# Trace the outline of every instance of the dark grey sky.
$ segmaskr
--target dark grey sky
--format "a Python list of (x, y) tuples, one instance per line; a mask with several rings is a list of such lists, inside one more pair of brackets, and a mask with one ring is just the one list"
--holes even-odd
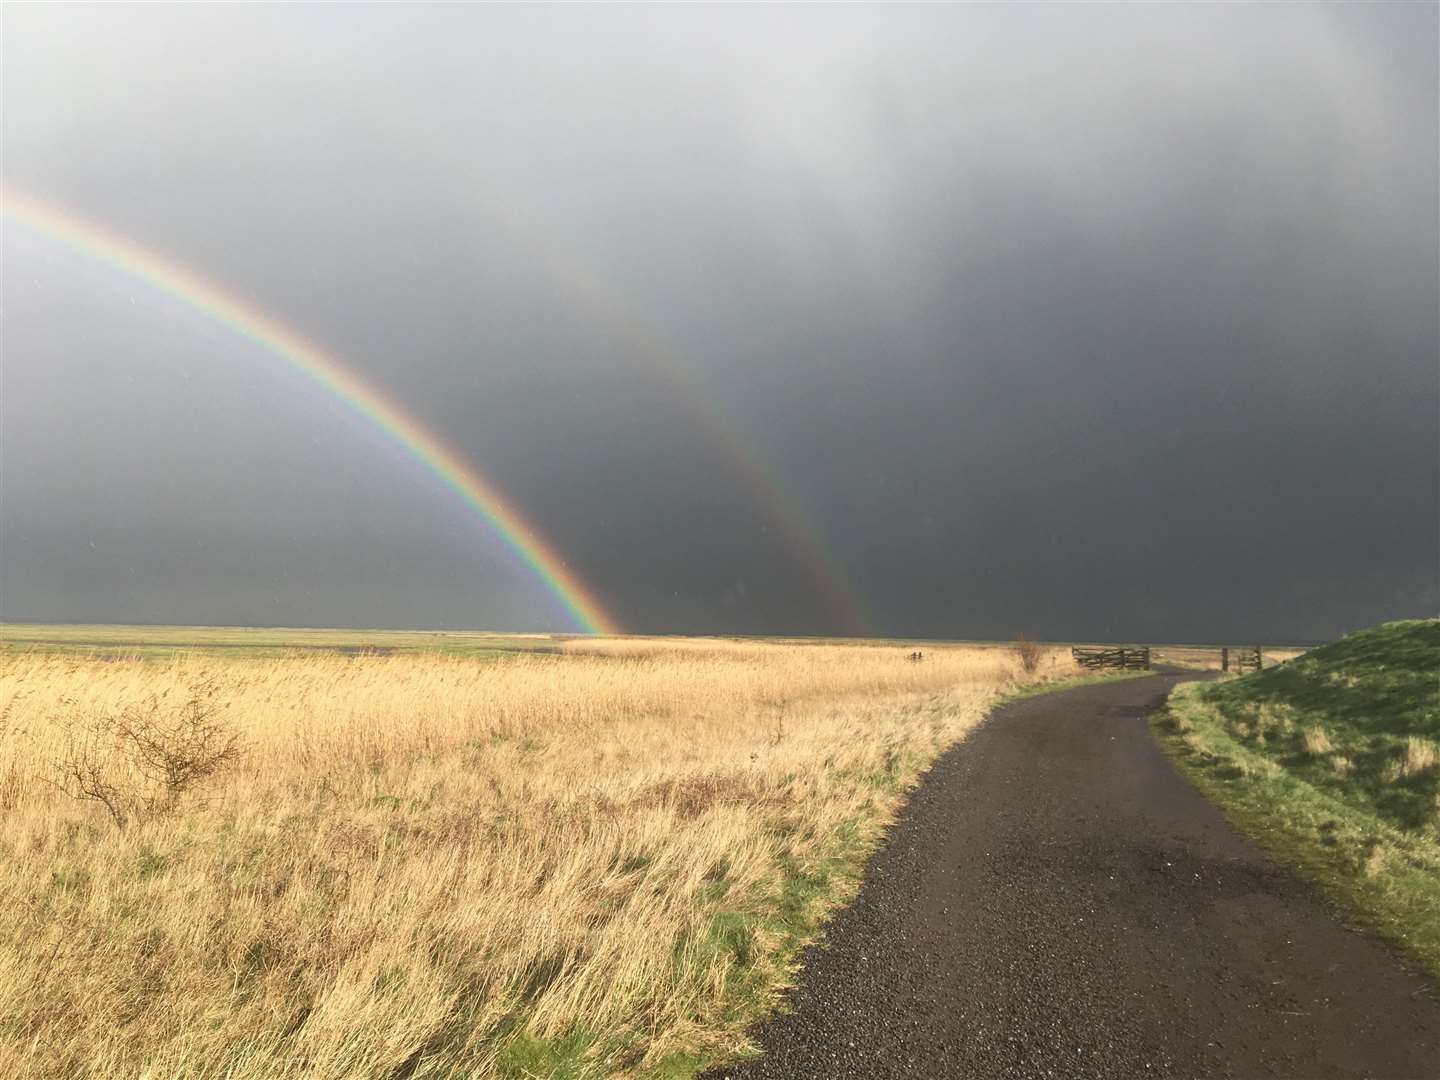
[[(5, 6), (4, 179), (219, 281), (338, 355), (454, 445), (514, 498), (630, 630), (821, 633), (842, 629), (816, 582), (821, 556), (792, 541), (736, 460), (736, 444), (761, 461), (860, 601), (874, 633), (911, 635), (1194, 640), (1309, 639), (1440, 608), (1440, 243), (1437, 230), (1437, 9), (1436, 5), (891, 7)], [(251, 343), (166, 294), (7, 221), (0, 446), (0, 617), (53, 620), (566, 629), (564, 611), (461, 503), (363, 420)]]

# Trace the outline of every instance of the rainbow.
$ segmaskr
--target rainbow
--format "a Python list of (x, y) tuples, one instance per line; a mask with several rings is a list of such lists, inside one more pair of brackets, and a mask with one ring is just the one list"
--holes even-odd
[[(853, 636), (867, 636), (871, 631), (865, 607), (815, 519), (786, 488), (776, 470), (760, 457), (740, 425), (718, 405), (685, 353), (600, 268), (591, 264), (528, 203), (523, 192), (502, 185), (493, 170), (477, 168), (459, 152), (452, 131), (431, 129), (425, 147), (432, 178), (456, 183), (457, 204), (483, 213), (486, 223), (507, 237), (531, 258), (572, 305), (625, 347), (621, 351), (624, 361), (665, 386), (673, 400), (685, 407), (698, 435), (721, 453), (763, 514), (763, 528), (772, 527), (809, 591), (821, 600), (832, 625)], [(417, 117), (376, 102), (368, 117), (396, 146), (415, 136)]]
[(238, 296), (150, 250), (25, 193), (7, 189), (3, 193), (3, 217), (129, 274), (197, 309), (286, 362), (378, 428), (437, 477), (487, 522), (562, 604), (575, 623), (587, 632), (609, 634), (623, 631), (590, 590), (524, 516), (516, 505), (466, 460), (374, 386), (361, 379), (335, 357)]
[(506, 195), (503, 201), (493, 196), (494, 180), (477, 178), (470, 191), (472, 205), (491, 203), (488, 219), (521, 246), (578, 308), (625, 345), (624, 358), (667, 386), (672, 398), (686, 405), (696, 430), (729, 459), (732, 468), (764, 512), (813, 593), (821, 599), (834, 626), (853, 636), (869, 636), (871, 629), (865, 609), (842, 567), (824, 542), (822, 531), (745, 439), (736, 423), (720, 411), (703, 389), (693, 367), (659, 329), (602, 276), (565, 247), (549, 239), (549, 231), (535, 215), (526, 213), (523, 199)]

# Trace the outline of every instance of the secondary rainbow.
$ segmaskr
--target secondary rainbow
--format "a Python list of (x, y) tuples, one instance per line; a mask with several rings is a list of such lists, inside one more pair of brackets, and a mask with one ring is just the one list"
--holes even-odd
[(620, 633), (619, 624), (510, 499), (459, 454), (379, 390), (356, 375), (337, 358), (235, 294), (140, 245), (28, 194), (9, 189), (3, 192), (4, 217), (134, 276), (194, 307), (282, 359), (363, 416), (429, 470), (485, 520), (546, 586), (580, 628), (593, 633)]
[(674, 399), (688, 408), (696, 431), (721, 450), (781, 539), (813, 593), (822, 601), (834, 629), (843, 634), (865, 637), (872, 633), (865, 607), (844, 570), (827, 545), (822, 530), (798, 500), (787, 492), (777, 473), (756, 453), (736, 422), (705, 392), (693, 365), (659, 327), (601, 273), (558, 240), (537, 215), (527, 213), (524, 201), (516, 197), (486, 199), (485, 178), (475, 177), (470, 192), (473, 206), (489, 208), (489, 220), (516, 241), (538, 264), (573, 305), (625, 345), (622, 357), (664, 383)]

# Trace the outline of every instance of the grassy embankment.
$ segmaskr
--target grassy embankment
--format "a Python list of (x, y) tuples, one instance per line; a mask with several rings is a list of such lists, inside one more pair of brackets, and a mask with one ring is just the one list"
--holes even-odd
[[(354, 1078), (689, 1076), (702, 1063), (745, 1051), (745, 1027), (773, 1006), (799, 948), (855, 886), (860, 867), (920, 771), (975, 724), (1000, 694), (1028, 680), (1008, 650), (934, 646), (915, 664), (904, 648), (614, 639), (554, 642), (564, 652), (502, 655), (265, 653), (228, 640), (212, 652), (130, 659), (16, 651), (0, 656), (0, 1074), (55, 1077)], [(163, 766), (231, 747), (211, 775), (167, 774)], [(1067, 653), (1045, 656), (1047, 677), (1071, 671)], [(88, 784), (115, 805), (73, 798)]]
[(1362, 631), (1275, 668), (1224, 682), (1181, 686), (1155, 724), (1162, 741), (1193, 782), (1275, 858), (1318, 883), (1350, 921), (1395, 942), (1435, 978), (1440, 980), (1440, 620), (1396, 622)]

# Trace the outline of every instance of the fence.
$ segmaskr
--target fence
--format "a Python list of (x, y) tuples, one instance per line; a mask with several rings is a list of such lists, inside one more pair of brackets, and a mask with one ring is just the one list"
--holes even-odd
[(1076, 663), (1087, 669), (1102, 669), (1113, 668), (1125, 670), (1149, 670), (1151, 665), (1150, 647), (1137, 648), (1119, 647), (1072, 647), (1072, 656)]
[[(1260, 646), (1235, 649), (1234, 669), (1240, 672), (1251, 671), (1260, 671), (1263, 667), (1263, 652)], [(1227, 647), (1221, 649), (1221, 663), (1222, 671), (1231, 671), (1231, 649)]]

